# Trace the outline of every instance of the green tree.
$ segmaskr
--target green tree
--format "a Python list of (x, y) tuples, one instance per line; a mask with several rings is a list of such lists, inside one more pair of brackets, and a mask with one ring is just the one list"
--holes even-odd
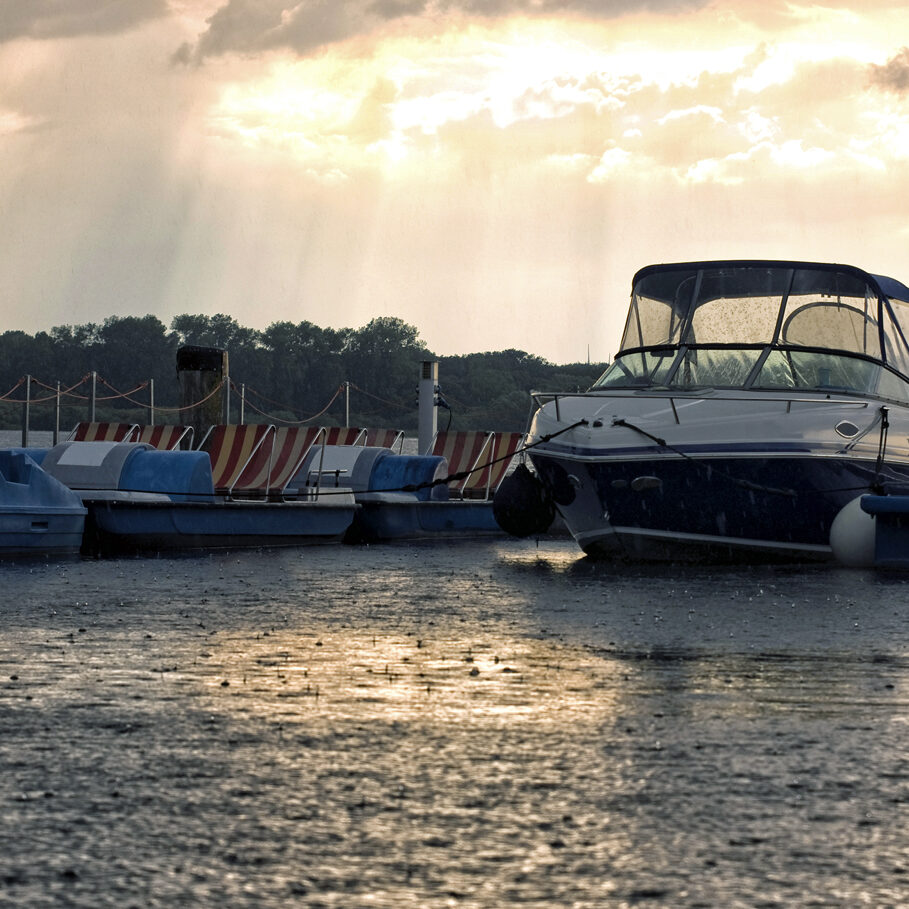
[(347, 340), (344, 362), (348, 379), (369, 393), (396, 402), (411, 401), (414, 397), (414, 389), (417, 384), (419, 361), (431, 357), (416, 328), (395, 317), (380, 317), (372, 320), (361, 329), (351, 332)]
[(231, 316), (219, 313), (212, 316), (184, 314), (176, 317), (172, 320), (171, 327), (176, 333), (179, 344), (219, 348), (229, 351), (255, 347), (259, 340), (259, 333), (253, 329), (242, 326)]
[(273, 323), (261, 333), (261, 343), (267, 365), (268, 393), (274, 400), (283, 401), (296, 417), (304, 418), (321, 410), (341, 384), (344, 378), (337, 333), (324, 330), (306, 320), (296, 324), (286, 321)]
[(97, 368), (105, 379), (121, 391), (126, 391), (144, 381), (154, 378), (157, 403), (163, 403), (165, 394), (169, 401), (175, 400), (178, 387), (176, 375), (176, 357), (177, 339), (175, 334), (168, 332), (163, 322), (153, 315), (141, 317), (108, 317), (97, 332), (96, 360), (104, 365)]
[(95, 323), (86, 323), (79, 325), (63, 325), (52, 327), (50, 334), (53, 344), (59, 373), (69, 377), (69, 384), (73, 384), (80, 378), (93, 370), (98, 369), (97, 354), (100, 343), (99, 334), (100, 326)]

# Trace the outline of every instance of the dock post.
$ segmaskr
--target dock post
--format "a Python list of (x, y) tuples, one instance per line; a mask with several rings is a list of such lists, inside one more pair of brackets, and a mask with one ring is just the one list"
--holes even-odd
[(56, 384), (55, 413), (55, 418), (53, 436), (53, 445), (56, 446), (59, 440), (59, 436), (61, 413), (61, 382), (57, 379)]
[(438, 391), (438, 361), (421, 361), (421, 373), (418, 392), (418, 454), (426, 454), (430, 452), (437, 429), (437, 418), (436, 395)]
[(25, 399), (23, 405), (22, 430), (21, 443), (23, 448), (27, 448), (29, 439), (30, 407), (30, 395), (32, 378), (30, 374), (25, 377)]
[(91, 381), (89, 399), (89, 422), (95, 422), (96, 416), (96, 402), (97, 380), (97, 371), (91, 371)]
[[(182, 391), (182, 407), (186, 415), (186, 421), (193, 427), (196, 440), (201, 440), (209, 426), (222, 422), (226, 408), (223, 389), (228, 379), (228, 353), (224, 349), (193, 346), (182, 346), (177, 351), (177, 371)], [(221, 395), (215, 394), (220, 384), (222, 391)]]
[(231, 422), (231, 404), (230, 389), (229, 362), (226, 352), (223, 361), (223, 387), (222, 391), (223, 411), (222, 422), (228, 426)]

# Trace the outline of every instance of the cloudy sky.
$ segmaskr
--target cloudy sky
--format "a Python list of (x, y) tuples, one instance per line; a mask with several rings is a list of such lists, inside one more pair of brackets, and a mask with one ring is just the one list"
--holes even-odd
[(844, 261), (909, 282), (909, 14), (901, 0), (539, 0), (0, 0), (0, 330), (36, 331), (118, 315), (227, 313), (249, 327), (306, 319), (324, 327), (359, 327), (380, 314), (402, 317), (439, 355), (517, 347), (559, 362), (610, 359), (617, 347), (633, 271), (651, 262), (724, 257), (765, 257)]

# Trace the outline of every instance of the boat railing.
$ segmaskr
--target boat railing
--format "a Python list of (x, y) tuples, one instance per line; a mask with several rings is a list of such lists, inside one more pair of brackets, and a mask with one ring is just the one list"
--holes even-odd
[[(307, 454), (318, 445), (318, 468), (310, 468), (303, 483), (301, 483), (297, 491), (298, 498), (304, 498), (310, 500), (318, 500), (322, 487), (322, 478), (326, 446), (329, 436), (327, 427), (320, 427), (315, 437), (307, 448)], [(302, 460), (298, 468), (303, 466)]]
[(342, 485), (341, 482), (342, 477), (347, 477), (348, 473), (347, 469), (337, 468), (330, 468), (326, 469), (313, 469), (308, 472), (306, 480), (306, 485), (307, 489), (314, 489), (318, 497), (318, 491), (325, 487), (338, 488)]
[[(781, 394), (774, 392), (747, 395), (716, 393), (711, 389), (709, 394), (704, 394), (704, 389), (679, 390), (675, 392), (669, 392), (665, 389), (634, 389), (633, 394), (637, 397), (653, 397), (668, 401), (675, 415), (676, 422), (679, 422), (676, 406), (677, 401), (687, 402), (699, 397), (713, 401), (727, 401), (745, 405), (772, 400), (785, 403), (787, 413), (797, 404), (825, 405), (850, 405), (857, 409), (865, 409), (871, 407), (873, 402), (840, 395), (834, 396), (830, 392), (819, 393), (815, 396)], [(629, 389), (604, 390), (594, 389), (586, 392), (551, 392), (531, 391), (530, 396), (534, 405), (534, 412), (549, 403), (554, 403), (557, 420), (562, 421), (560, 402), (569, 399), (628, 399)]]
[[(306, 456), (299, 462), (297, 470), (301, 472), (297, 494), (298, 498), (314, 501), (319, 499), (324, 490), (326, 495), (331, 496), (337, 493), (327, 491), (342, 488), (342, 479), (348, 477), (350, 470), (346, 467), (334, 467), (325, 465), (326, 447), (339, 444), (338, 428), (320, 427), (316, 436), (307, 449), (307, 455), (315, 449), (311, 465), (305, 465)], [(342, 447), (361, 447), (365, 438), (365, 430), (354, 430), (346, 437), (341, 437)], [(341, 433), (347, 432), (342, 428)], [(355, 439), (359, 441), (348, 441)]]

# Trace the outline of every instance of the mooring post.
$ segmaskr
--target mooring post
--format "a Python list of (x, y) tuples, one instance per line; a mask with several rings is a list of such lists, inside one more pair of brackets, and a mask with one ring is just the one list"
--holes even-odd
[(420, 454), (430, 454), (437, 427), (437, 417), (436, 396), (438, 389), (438, 361), (421, 361), (421, 373), (418, 394), (418, 450)]
[(21, 443), (23, 448), (28, 447), (29, 435), (30, 407), (30, 391), (32, 378), (29, 374), (25, 378), (25, 399), (23, 405), (22, 430)]
[(53, 445), (56, 446), (59, 440), (59, 434), (61, 414), (61, 382), (57, 379), (56, 384), (55, 413), (55, 418), (53, 434)]
[(89, 422), (95, 422), (96, 406), (96, 395), (97, 373), (96, 371), (91, 371), (91, 381), (89, 399)]
[(224, 357), (223, 392), (223, 416), (222, 423), (230, 425), (230, 412), (231, 408), (230, 393), (230, 388), (229, 365), (226, 352)]
[[(182, 407), (188, 423), (193, 427), (196, 440), (200, 440), (211, 425), (223, 422), (224, 404), (223, 388), (228, 372), (227, 366), (228, 354), (224, 349), (192, 346), (182, 346), (177, 351), (177, 371), (182, 391)], [(223, 389), (221, 395), (215, 394), (219, 386)]]

